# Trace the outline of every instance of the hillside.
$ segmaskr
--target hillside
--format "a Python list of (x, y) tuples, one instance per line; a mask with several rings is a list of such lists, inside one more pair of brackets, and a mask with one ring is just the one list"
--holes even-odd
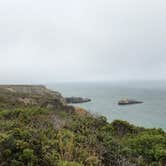
[(126, 122), (118, 120), (111, 123), (108, 123), (105, 117), (99, 117), (93, 116), (86, 111), (66, 104), (63, 97), (60, 93), (49, 90), (43, 86), (11, 85), (0, 86), (0, 147), (0, 165), (5, 166), (160, 166), (166, 166), (166, 133), (160, 129), (147, 129), (134, 126)]
[(11, 108), (25, 106), (37, 106), (54, 107), (61, 106), (65, 105), (65, 100), (59, 92), (52, 91), (46, 88), (45, 86), (41, 85), (0, 85), (0, 107), (3, 108)]

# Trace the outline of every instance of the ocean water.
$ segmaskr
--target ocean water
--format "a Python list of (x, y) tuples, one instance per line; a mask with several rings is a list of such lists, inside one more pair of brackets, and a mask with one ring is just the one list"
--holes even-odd
[[(85, 97), (92, 99), (92, 102), (80, 104), (77, 105), (86, 109), (94, 114), (106, 116), (109, 122), (110, 122), (116, 119), (125, 120), (133, 124), (149, 128), (162, 128), (166, 130), (166, 81), (146, 81), (144, 82), (123, 82), (91, 83), (62, 83), (48, 84), (47, 87), (54, 90), (59, 91), (63, 94), (61, 95), (68, 97), (68, 96)], [(124, 98), (134, 99), (145, 102), (142, 104), (130, 105), (124, 106), (120, 106), (116, 103), (120, 100)]]

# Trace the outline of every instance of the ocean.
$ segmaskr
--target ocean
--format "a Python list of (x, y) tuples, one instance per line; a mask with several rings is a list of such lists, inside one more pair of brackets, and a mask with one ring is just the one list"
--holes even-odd
[[(111, 122), (116, 119), (125, 120), (133, 124), (144, 127), (151, 128), (161, 128), (166, 130), (166, 81), (141, 81), (139, 82), (122, 82), (90, 83), (63, 83), (47, 84), (47, 88), (61, 92), (63, 96), (68, 97), (74, 96), (77, 97), (86, 97), (92, 99), (92, 102), (80, 104), (76, 105), (86, 109), (92, 113), (96, 115), (102, 115), (106, 117), (109, 122)], [(139, 101), (143, 101), (143, 104), (120, 106), (116, 103), (120, 100), (125, 98), (134, 99)]]

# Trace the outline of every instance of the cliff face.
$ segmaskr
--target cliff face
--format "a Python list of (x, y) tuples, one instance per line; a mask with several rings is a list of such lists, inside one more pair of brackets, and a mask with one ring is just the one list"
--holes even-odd
[(0, 102), (2, 107), (3, 105), (4, 107), (5, 103), (9, 104), (13, 106), (20, 105), (33, 105), (48, 106), (55, 105), (53, 106), (61, 105), (65, 105), (65, 100), (62, 95), (58, 92), (47, 89), (45, 86), (41, 85), (0, 85)]

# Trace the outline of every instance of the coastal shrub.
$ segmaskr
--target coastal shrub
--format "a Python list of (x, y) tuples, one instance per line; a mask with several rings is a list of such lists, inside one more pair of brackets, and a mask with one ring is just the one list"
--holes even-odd
[(57, 166), (83, 166), (83, 165), (76, 162), (63, 161), (59, 161)]
[(63, 130), (65, 129), (58, 131), (57, 135), (58, 143), (58, 148), (60, 155), (61, 160), (66, 160), (70, 161), (73, 160), (74, 156), (74, 150), (75, 144), (74, 135), (71, 131), (67, 130)]
[[(166, 133), (160, 129), (146, 129), (134, 126), (124, 121), (117, 120), (111, 123), (108, 123), (105, 117), (94, 117), (90, 115), (83, 116), (65, 111), (60, 111), (36, 107), (27, 107), (29, 108), (5, 109), (0, 111), (0, 165), (13, 166), (22, 166), (26, 165), (33, 166), (83, 166), (98, 166), (102, 165), (107, 166), (118, 166), (122, 165), (126, 166), (130, 165), (147, 166), (166, 166)], [(66, 122), (58, 128), (55, 125), (54, 119), (58, 123), (62, 121)]]
[(113, 129), (114, 134), (119, 137), (122, 137), (128, 134), (137, 134), (139, 130), (139, 128), (134, 126), (134, 125), (129, 124), (128, 122), (119, 120), (116, 120), (112, 122), (111, 125)]
[(143, 132), (143, 133), (136, 135), (138, 136), (130, 137), (125, 139), (124, 144), (129, 148), (130, 152), (130, 153), (133, 157), (137, 157), (142, 156), (146, 164), (147, 163), (156, 162), (158, 163), (166, 159), (166, 136), (161, 134), (149, 134), (149, 132)]

